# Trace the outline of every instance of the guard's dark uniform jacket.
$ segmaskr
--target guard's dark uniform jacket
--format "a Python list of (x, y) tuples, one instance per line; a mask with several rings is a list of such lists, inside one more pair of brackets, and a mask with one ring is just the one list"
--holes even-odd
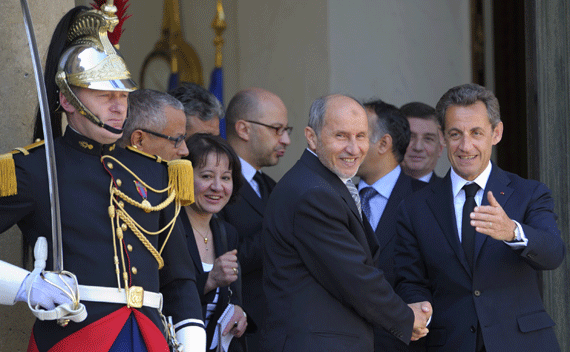
[[(64, 136), (54, 141), (57, 166), (62, 228), (64, 269), (75, 274), (80, 285), (118, 287), (117, 276), (114, 263), (113, 230), (109, 214), (111, 182), (129, 197), (140, 203), (146, 191), (150, 205), (156, 206), (167, 198), (168, 192), (156, 193), (148, 189), (137, 190), (135, 174), (150, 187), (161, 190), (168, 186), (168, 170), (165, 164), (114, 145), (102, 145), (78, 134), (68, 127)], [(196, 287), (192, 261), (186, 248), (185, 238), (181, 230), (182, 226), (177, 222), (161, 255), (164, 260), (164, 266), (160, 271), (157, 261), (131, 230), (124, 226), (124, 252), (129, 278), (129, 285), (142, 287), (145, 291), (158, 292), (164, 293), (164, 314), (173, 316), (174, 323), (187, 319), (201, 319), (202, 315), (200, 301)], [(52, 263), (50, 202), (46, 166), (45, 148), (41, 146), (24, 153), (16, 153), (13, 157), (16, 170), (17, 194), (0, 198), (0, 233), (17, 224), (32, 246), (40, 235), (46, 237), (50, 246), (46, 270), (51, 270)], [(66, 327), (61, 327), (53, 321), (36, 321), (33, 332), (39, 351), (46, 351), (63, 338), (125, 306), (120, 304), (84, 302), (89, 316), (81, 323), (71, 323)], [(145, 212), (140, 208), (125, 202), (124, 208), (134, 221), (149, 231), (157, 231), (165, 227), (174, 217), (174, 202), (160, 211)], [(142, 306), (139, 310), (152, 320), (162, 332), (163, 326), (157, 309)], [(155, 235), (145, 235), (153, 247), (160, 250), (168, 231)], [(103, 154), (113, 158), (102, 159)], [(125, 284), (121, 276), (121, 288)]]

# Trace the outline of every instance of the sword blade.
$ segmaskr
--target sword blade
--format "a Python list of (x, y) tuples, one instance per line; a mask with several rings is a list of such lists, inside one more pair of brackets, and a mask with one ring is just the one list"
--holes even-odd
[(27, 0), (20, 0), (23, 14), (25, 27), (31, 54), (35, 77), (37, 91), (42, 120), (44, 138), (45, 140), (46, 158), (50, 201), (51, 209), (52, 231), (53, 269), (58, 272), (63, 271), (63, 260), (59, 195), (57, 177), (56, 163), (52, 130), (50, 120), (50, 116), (49, 107), (43, 73), (34, 32), (32, 20), (28, 5)]

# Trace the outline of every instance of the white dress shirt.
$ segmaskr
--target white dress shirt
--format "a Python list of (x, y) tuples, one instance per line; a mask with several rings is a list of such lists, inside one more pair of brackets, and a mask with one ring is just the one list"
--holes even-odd
[[(492, 169), (492, 164), (491, 161), (485, 169), (474, 181), (468, 181), (462, 178), (451, 168), (450, 174), (452, 186), (452, 192), (454, 204), (456, 223), (460, 241), (461, 243), (462, 225), (462, 214), (465, 201), (465, 192), (462, 187), (466, 184), (474, 183), (478, 184), (480, 188), (475, 195), (475, 201), (478, 207), (481, 205), (484, 195), (486, 185)], [(513, 220), (518, 228), (521, 238), (521, 242), (511, 242), (503, 241), (508, 245), (514, 248), (521, 248), (526, 246), (528, 242), (521, 225), (517, 222)]]

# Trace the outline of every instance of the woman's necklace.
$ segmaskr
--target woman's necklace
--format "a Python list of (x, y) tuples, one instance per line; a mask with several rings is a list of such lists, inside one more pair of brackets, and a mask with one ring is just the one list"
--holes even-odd
[(209, 250), (208, 247), (208, 236), (205, 236), (193, 226), (192, 225), (193, 230), (197, 232), (204, 240), (205, 245), (205, 249), (208, 251)]

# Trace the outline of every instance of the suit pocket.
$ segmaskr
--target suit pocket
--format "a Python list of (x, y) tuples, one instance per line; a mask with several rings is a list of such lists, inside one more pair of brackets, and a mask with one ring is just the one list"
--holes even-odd
[(438, 346), (442, 346), (445, 345), (447, 338), (447, 333), (445, 328), (429, 328), (429, 332), (427, 336), (426, 337), (426, 345), (430, 347)]
[(549, 315), (544, 311), (540, 311), (517, 317), (517, 321), (521, 332), (525, 333), (542, 329), (555, 326), (555, 324)]

